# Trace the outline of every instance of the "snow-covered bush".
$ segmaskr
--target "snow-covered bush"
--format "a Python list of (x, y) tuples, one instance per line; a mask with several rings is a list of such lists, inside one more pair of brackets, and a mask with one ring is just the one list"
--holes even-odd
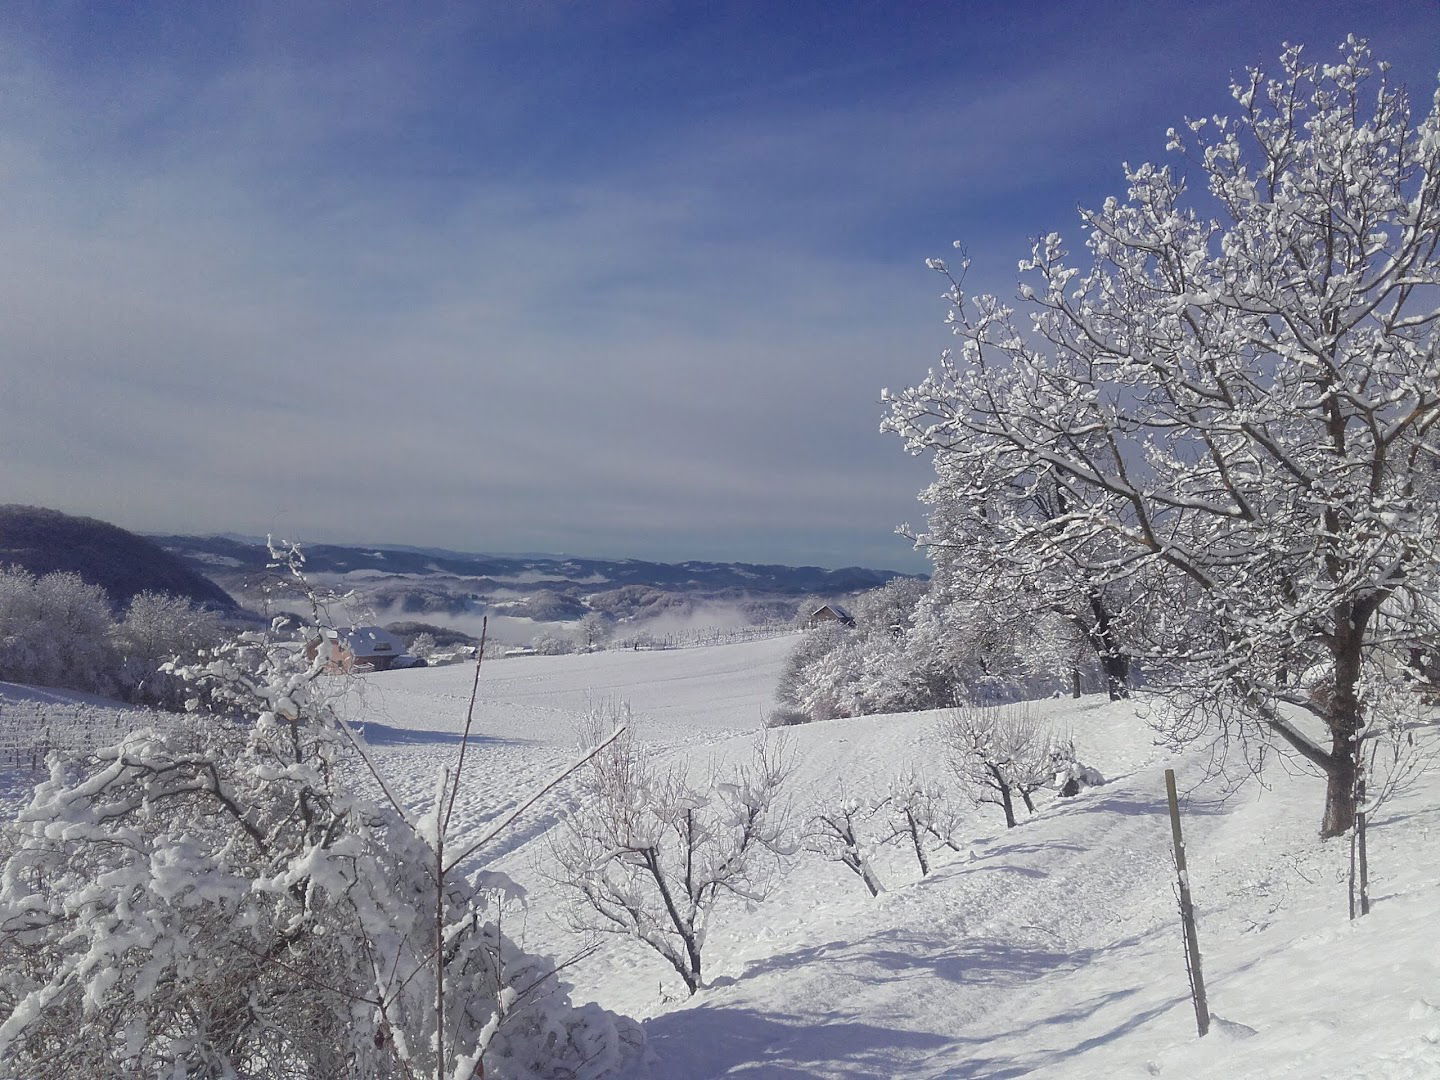
[[(557, 830), (554, 851), (559, 868), (554, 881), (573, 897), (568, 913), (574, 930), (614, 934), (642, 942), (669, 963), (692, 994), (703, 985), (702, 952), (707, 929), (717, 904), (725, 895), (756, 902), (768, 894), (793, 847), (788, 840), (784, 810), (776, 798), (788, 772), (784, 744), (772, 738), (758, 742), (752, 761), (725, 774), (712, 771), (697, 784), (682, 766), (664, 766), (628, 731), (591, 759), (584, 770), (578, 806)], [(602, 709), (589, 716), (584, 738), (591, 746), (617, 719)]]
[(809, 713), (796, 709), (785, 708), (781, 707), (771, 711), (765, 719), (765, 727), (774, 728), (800, 725), (812, 722), (813, 718)]
[(1022, 707), (977, 708), (965, 707), (949, 711), (939, 720), (938, 733), (946, 749), (952, 772), (977, 804), (990, 803), (1001, 806), (1007, 827), (1015, 827), (1014, 796), (1019, 795), (1030, 812), (1034, 813), (1033, 794), (1049, 784), (1053, 778), (1050, 734)]
[(0, 1060), (13, 1076), (318, 1078), (473, 1077), (523, 1078), (599, 1077), (631, 1053), (638, 1035), (598, 1009), (572, 1009), (549, 961), (524, 954), (500, 933), (497, 906), (512, 886), (497, 875), (465, 870), (445, 846), (448, 784), (441, 783), (431, 812), (415, 822), (392, 801), (370, 799), (345, 782), (363, 762), (361, 745), (325, 705), (317, 677), (326, 661), (268, 647), (257, 635), (221, 648), (201, 673), (211, 684), (209, 698), (248, 718), (242, 723), (197, 716), (166, 730), (139, 732), (79, 763), (57, 762), (15, 824), (16, 843), (0, 874)]
[(1061, 797), (1069, 797), (1078, 794), (1083, 788), (1100, 786), (1105, 783), (1104, 777), (1097, 769), (1080, 761), (1072, 738), (1067, 736), (1056, 736), (1051, 740), (1049, 752), (1053, 788)]

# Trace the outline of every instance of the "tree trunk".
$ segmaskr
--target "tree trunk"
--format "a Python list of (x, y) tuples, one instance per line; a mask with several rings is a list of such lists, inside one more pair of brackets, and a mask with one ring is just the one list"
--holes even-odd
[(1322, 838), (1341, 836), (1348, 832), (1355, 820), (1355, 766), (1347, 745), (1344, 749), (1338, 748), (1326, 770), (1326, 794), (1325, 809), (1320, 834)]
[(1110, 701), (1125, 700), (1129, 695), (1129, 665), (1128, 658), (1118, 653), (1111, 653), (1101, 656), (1102, 667), (1104, 671), (1107, 691)]
[(1357, 689), (1362, 665), (1363, 623), (1352, 607), (1344, 606), (1337, 613), (1333, 655), (1334, 671), (1325, 716), (1331, 736), (1331, 752), (1324, 765), (1327, 782), (1325, 811), (1320, 832), (1322, 839), (1344, 835), (1355, 823), (1358, 740), (1362, 719)]
[(1013, 804), (1010, 790), (1008, 786), (1004, 786), (1001, 790), (1002, 800), (1002, 805), (1006, 820), (1007, 828), (1014, 828), (1017, 823), (1014, 812)]
[(1109, 698), (1113, 701), (1125, 699), (1129, 697), (1129, 659), (1121, 650), (1108, 610), (1098, 592), (1091, 592), (1089, 596), (1090, 608), (1095, 621), (1088, 633), (1100, 661)]
[(1000, 796), (1001, 804), (1006, 820), (1007, 828), (1013, 828), (1017, 825), (1013, 805), (1011, 787), (999, 770), (992, 765), (988, 767), (994, 780), (995, 788)]
[(859, 875), (872, 897), (878, 896), (884, 890), (883, 886), (867, 861), (862, 856), (854, 868)]
[(928, 876), (930, 870), (923, 843), (922, 833), (912, 813), (907, 809), (906, 814), (908, 829), (912, 842), (917, 860), (923, 877)]

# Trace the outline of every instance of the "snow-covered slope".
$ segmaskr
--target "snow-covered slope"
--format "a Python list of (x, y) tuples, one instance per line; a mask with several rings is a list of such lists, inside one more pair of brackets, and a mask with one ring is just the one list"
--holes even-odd
[[(1375, 912), (1355, 925), (1345, 919), (1344, 845), (1315, 839), (1323, 786), (1310, 775), (1273, 767), (1262, 785), (1208, 777), (1201, 753), (1168, 760), (1130, 706), (1094, 700), (1041, 702), (1036, 711), (1071, 729), (1082, 756), (1112, 780), (1071, 800), (1051, 799), (1013, 831), (988, 807), (969, 812), (966, 842), (924, 881), (901, 849), (885, 849), (877, 864), (890, 890), (873, 900), (843, 868), (804, 854), (767, 902), (720, 909), (707, 942), (708, 989), (687, 1001), (672, 973), (635, 943), (610, 941), (568, 972), (580, 994), (646, 1019), (655, 1077), (771, 1076), (1122, 1077), (1440, 1077), (1440, 950), (1432, 930), (1440, 913), (1437, 786), (1429, 780), (1387, 805), (1372, 830)], [(485, 737), (466, 791), (474, 825), (491, 819), (572, 755), (578, 712), (597, 699), (630, 703), (646, 738), (702, 768), (748, 756), (789, 642), (772, 641), (668, 653), (609, 653), (500, 662), (482, 672), (476, 729)], [(880, 793), (901, 770), (942, 771), (933, 713), (839, 720), (785, 731), (796, 769), (788, 787), (797, 820), (842, 791)], [(470, 687), (470, 672), (454, 668), (370, 676), (352, 710), (364, 717), (383, 766), (415, 803), (431, 791), (434, 767), (450, 758)], [(1196, 1040), (1176, 914), (1162, 774), (1167, 765), (1178, 768), (1215, 1030)], [(561, 955), (579, 948), (554, 918), (559, 902), (544, 878), (548, 855), (543, 832), (567, 806), (563, 791), (545, 800), (492, 858), (533, 891), (523, 937)]]
[[(903, 848), (885, 848), (875, 862), (888, 890), (873, 900), (844, 868), (803, 853), (766, 902), (720, 908), (705, 944), (708, 988), (687, 1001), (675, 975), (637, 943), (613, 938), (565, 972), (577, 994), (646, 1020), (653, 1079), (700, 1080), (711, 1077), (1169, 1077), (1192, 1080), (1302, 1076), (1310, 1080), (1418, 1080), (1440, 1076), (1440, 776), (1432, 775), (1382, 808), (1371, 831), (1374, 913), (1353, 924), (1346, 921), (1345, 846), (1315, 839), (1323, 789), (1319, 779), (1273, 764), (1263, 785), (1210, 778), (1201, 751), (1173, 758), (1157, 747), (1132, 706), (1091, 699), (1036, 703), (1035, 712), (1069, 728), (1083, 757), (1111, 780), (1070, 800), (1045, 799), (1034, 817), (1007, 831), (994, 807), (966, 810), (959, 852), (937, 855), (935, 872), (923, 880)], [(774, 640), (702, 649), (513, 659), (484, 666), (461, 808), (473, 836), (573, 759), (577, 718), (594, 702), (629, 703), (642, 736), (697, 771), (749, 757), (790, 641)], [(453, 761), (473, 678), (470, 669), (455, 667), (374, 674), (354, 681), (341, 705), (365, 731), (377, 762), (402, 800), (417, 806), (429, 797), (437, 769)], [(837, 720), (783, 731), (795, 769), (787, 787), (796, 821), (841, 795), (879, 794), (905, 769), (944, 773), (934, 713)], [(538, 951), (564, 956), (583, 946), (557, 919), (562, 902), (545, 878), (551, 857), (546, 832), (573, 803), (564, 787), (543, 798), (487, 856), (531, 891), (529, 906), (506, 929)], [(1215, 1029), (1196, 1039), (1176, 913), (1162, 773), (1168, 765), (1180, 773), (1191, 871)]]

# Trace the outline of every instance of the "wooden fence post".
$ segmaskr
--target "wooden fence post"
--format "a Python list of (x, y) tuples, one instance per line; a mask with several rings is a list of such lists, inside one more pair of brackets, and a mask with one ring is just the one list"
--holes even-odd
[(1184, 932), (1187, 968), (1190, 979), (1198, 1033), (1202, 1037), (1208, 1033), (1210, 1019), (1208, 1009), (1186, 862), (1180, 819), (1174, 769), (1166, 769), (1165, 775), (1179, 890), (1179, 904)]

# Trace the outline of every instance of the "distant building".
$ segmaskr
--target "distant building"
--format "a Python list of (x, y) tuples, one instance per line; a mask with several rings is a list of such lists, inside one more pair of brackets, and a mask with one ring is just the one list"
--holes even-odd
[(810, 614), (807, 620), (807, 626), (814, 627), (826, 622), (838, 622), (847, 627), (853, 628), (855, 624), (855, 619), (844, 607), (838, 604), (827, 603), (818, 608)]
[(404, 646), (397, 638), (381, 627), (373, 626), (358, 626), (347, 628), (321, 630), (322, 637), (314, 637), (307, 644), (307, 655), (313, 659), (318, 654), (322, 639), (330, 642), (330, 658), (325, 669), (333, 673), (369, 670), (388, 670), (404, 652)]

